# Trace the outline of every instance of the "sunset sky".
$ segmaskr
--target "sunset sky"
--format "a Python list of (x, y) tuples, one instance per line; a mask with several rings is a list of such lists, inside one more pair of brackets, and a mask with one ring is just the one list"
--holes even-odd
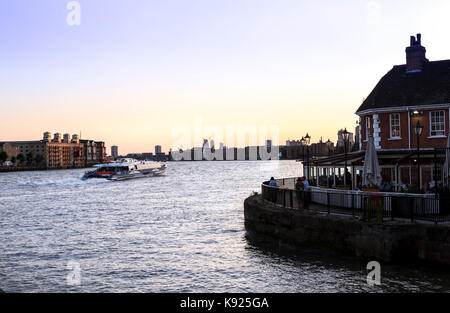
[(81, 26), (67, 25), (67, 0), (34, 1), (30, 0), (4, 0), (0, 6), (0, 141), (41, 139), (42, 132), (82, 133), (82, 137), (105, 141), (107, 146), (118, 145), (120, 154), (135, 152), (153, 152), (155, 144), (161, 144), (166, 152), (177, 139), (172, 129), (182, 126), (193, 128), (196, 119), (201, 119), (204, 125), (227, 126), (279, 126), (281, 143), (288, 139), (299, 139), (309, 131), (314, 142), (322, 137), (336, 142), (337, 130), (345, 127), (354, 132), (357, 118), (354, 112), (382, 76), (395, 65), (405, 63), (405, 50), (410, 36), (420, 32), (430, 60), (449, 59), (450, 0), (353, 1), (247, 0), (79, 0), (81, 7)]

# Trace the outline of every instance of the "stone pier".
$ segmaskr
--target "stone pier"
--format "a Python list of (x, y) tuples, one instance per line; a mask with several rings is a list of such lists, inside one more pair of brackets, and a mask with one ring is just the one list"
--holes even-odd
[(245, 224), (247, 230), (253, 234), (259, 234), (277, 241), (281, 245), (285, 244), (301, 248), (302, 245), (314, 246), (334, 249), (366, 259), (377, 260), (388, 262), (418, 262), (437, 265), (450, 266), (450, 225), (446, 224), (437, 225), (422, 223), (414, 223), (406, 221), (389, 221), (382, 224), (364, 222), (357, 218), (351, 216), (331, 215), (298, 209), (292, 209), (282, 208), (261, 200), (260, 196), (254, 196), (246, 199), (244, 204)]

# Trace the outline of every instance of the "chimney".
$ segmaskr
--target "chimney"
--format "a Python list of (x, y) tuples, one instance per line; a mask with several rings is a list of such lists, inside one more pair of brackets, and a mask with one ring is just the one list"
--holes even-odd
[(422, 70), (425, 63), (429, 61), (426, 58), (426, 49), (421, 44), (421, 34), (417, 34), (417, 39), (415, 36), (411, 36), (410, 41), (410, 46), (406, 48), (406, 56), (407, 60), (406, 71), (409, 72), (419, 72)]
[(61, 134), (59, 133), (55, 133), (54, 136), (53, 142), (61, 143)]
[(63, 139), (62, 142), (65, 143), (69, 143), (70, 141), (70, 134), (67, 133), (63, 135)]
[(71, 143), (79, 143), (79, 138), (78, 134), (73, 134), (72, 137)]
[(47, 131), (47, 132), (44, 133), (43, 137), (43, 141), (46, 142), (50, 142), (51, 140), (52, 133), (51, 135), (51, 133)]

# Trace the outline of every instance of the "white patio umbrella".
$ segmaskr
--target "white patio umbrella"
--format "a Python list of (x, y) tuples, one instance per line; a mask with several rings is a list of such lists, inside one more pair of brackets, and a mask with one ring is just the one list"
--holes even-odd
[(381, 174), (381, 170), (379, 164), (373, 138), (374, 137), (370, 136), (368, 141), (367, 146), (365, 157), (363, 173), (363, 186), (380, 186), (382, 179)]

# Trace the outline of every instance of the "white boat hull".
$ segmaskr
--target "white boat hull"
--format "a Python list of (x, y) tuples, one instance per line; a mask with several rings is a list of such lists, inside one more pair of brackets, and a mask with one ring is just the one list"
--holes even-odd
[(97, 169), (93, 171), (86, 172), (82, 179), (84, 180), (90, 178), (103, 178), (114, 181), (127, 180), (136, 178), (140, 178), (156, 176), (160, 176), (164, 174), (167, 168), (166, 164), (163, 164), (154, 162), (138, 161), (131, 159), (126, 159), (119, 163), (102, 164), (96, 165)]
[(125, 174), (120, 174), (112, 175), (107, 179), (114, 181), (126, 180), (138, 178), (152, 177), (155, 176), (161, 176), (165, 173), (165, 169), (160, 169), (153, 171), (144, 173), (139, 171), (135, 171)]

